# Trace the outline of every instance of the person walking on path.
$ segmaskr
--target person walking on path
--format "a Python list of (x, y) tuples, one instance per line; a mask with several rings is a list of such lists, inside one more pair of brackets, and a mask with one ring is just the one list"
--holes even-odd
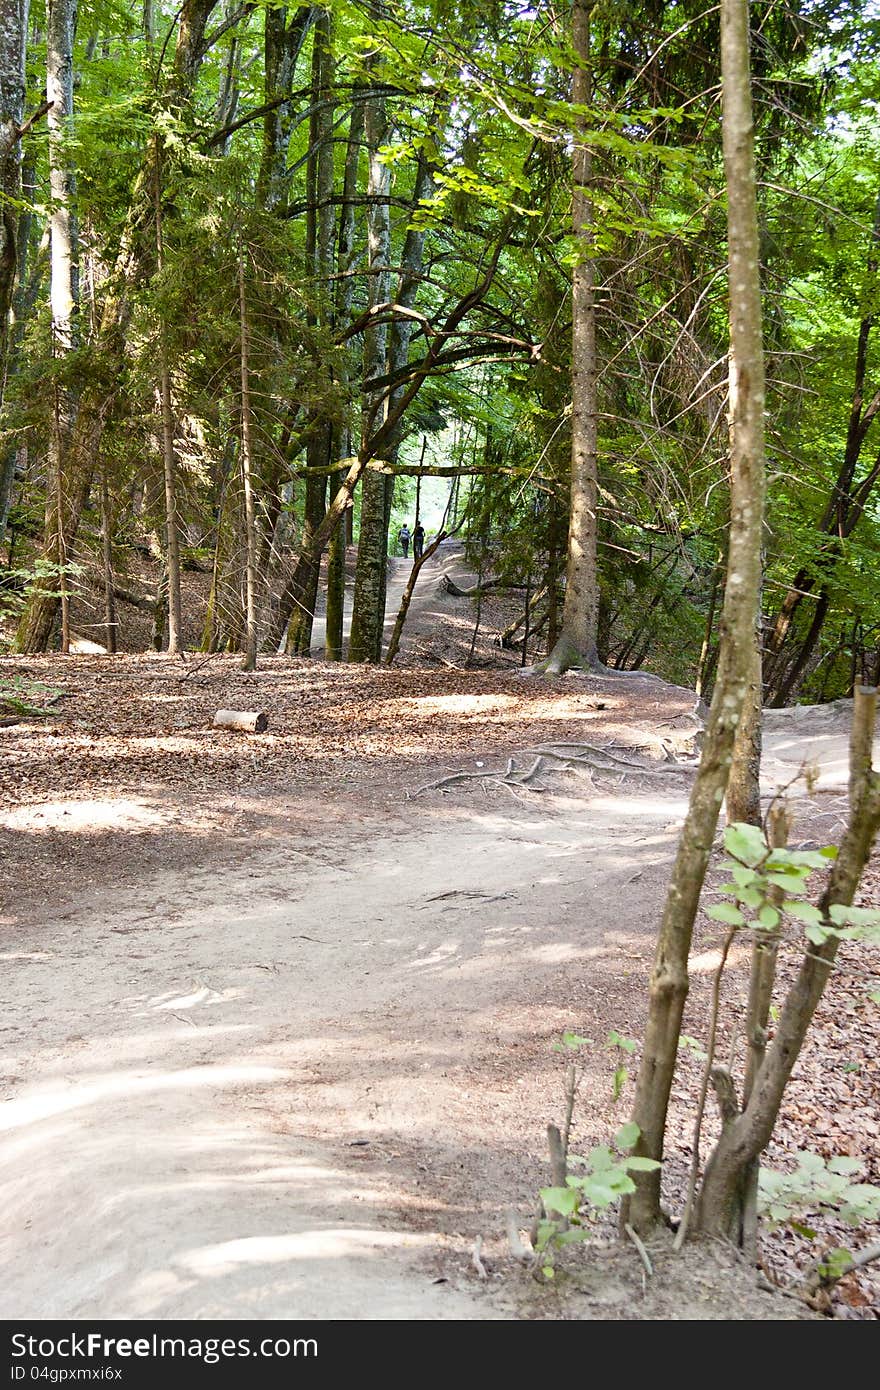
[(423, 554), (425, 534), (424, 529), (420, 522), (417, 522), (412, 534), (413, 548), (413, 556), (415, 561), (420, 560)]
[(408, 558), (410, 538), (410, 532), (405, 522), (401, 527), (398, 534), (398, 539), (402, 550), (403, 558)]

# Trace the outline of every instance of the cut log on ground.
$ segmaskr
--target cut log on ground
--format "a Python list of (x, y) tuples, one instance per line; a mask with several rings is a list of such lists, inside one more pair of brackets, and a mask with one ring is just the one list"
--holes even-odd
[(223, 728), (252, 733), (262, 733), (268, 728), (268, 716), (262, 712), (249, 712), (221, 709), (216, 712), (213, 722), (214, 728)]

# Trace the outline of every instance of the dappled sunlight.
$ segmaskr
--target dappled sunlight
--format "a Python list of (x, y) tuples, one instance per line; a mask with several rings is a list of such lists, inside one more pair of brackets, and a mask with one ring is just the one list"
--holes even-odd
[[(722, 958), (722, 953), (720, 947), (703, 951), (691, 956), (688, 961), (688, 971), (693, 974), (714, 974), (719, 968)], [(745, 945), (733, 945), (727, 953), (727, 968), (733, 968), (742, 965), (749, 961), (751, 954), (750, 948)]]
[(183, 995), (165, 995), (148, 1001), (147, 1008), (157, 1011), (169, 1011), (190, 1009), (203, 1004), (214, 1004), (228, 1002), (241, 996), (242, 991), (235, 989), (216, 991), (205, 985), (200, 985), (196, 983), (191, 992)]
[(12, 830), (45, 831), (60, 831), (76, 833), (108, 830), (123, 831), (138, 831), (149, 830), (162, 826), (168, 819), (167, 813), (142, 801), (124, 798), (103, 798), (99, 799), (44, 802), (35, 805), (25, 805), (5, 810), (0, 815), (0, 827)]
[(352, 1228), (336, 1228), (239, 1239), (189, 1252), (178, 1257), (179, 1265), (197, 1275), (212, 1277), (225, 1274), (240, 1264), (266, 1264), (316, 1258), (346, 1258), (372, 1250), (403, 1244), (414, 1245), (431, 1243), (432, 1237), (408, 1233)]
[(85, 1109), (113, 1099), (158, 1091), (221, 1088), (245, 1084), (266, 1084), (281, 1081), (289, 1076), (288, 1072), (265, 1066), (207, 1065), (153, 1075), (146, 1075), (122, 1070), (109, 1073), (86, 1082), (75, 1082), (64, 1086), (51, 1084), (35, 1087), (26, 1096), (6, 1102), (0, 1110), (0, 1132), (13, 1131), (71, 1111)]

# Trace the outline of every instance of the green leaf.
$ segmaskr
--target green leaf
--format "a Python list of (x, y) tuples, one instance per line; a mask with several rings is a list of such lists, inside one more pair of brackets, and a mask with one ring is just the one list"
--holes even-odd
[(714, 904), (706, 910), (706, 915), (714, 920), (733, 926), (744, 926), (747, 922), (742, 913), (731, 904)]
[(592, 1148), (587, 1156), (591, 1172), (595, 1174), (608, 1172), (612, 1169), (617, 1161), (610, 1148), (604, 1145), (599, 1145)]
[(620, 1097), (629, 1075), (628, 1068), (624, 1065), (620, 1065), (615, 1069), (613, 1077), (612, 1094), (613, 1101), (616, 1102)]
[(840, 1155), (831, 1158), (828, 1162), (827, 1167), (830, 1172), (838, 1174), (851, 1175), (861, 1171), (863, 1167), (863, 1163), (858, 1159), (850, 1156)]
[(822, 921), (822, 914), (818, 907), (811, 904), (795, 900), (785, 899), (782, 904), (783, 910), (792, 917), (804, 923), (818, 923)]
[(614, 1136), (614, 1144), (620, 1150), (625, 1150), (632, 1147), (637, 1141), (641, 1133), (640, 1128), (633, 1120), (620, 1127)]
[(727, 828), (724, 835), (724, 846), (728, 852), (746, 865), (755, 866), (763, 860), (767, 852), (767, 845), (762, 831), (758, 827), (745, 823), (737, 822)]
[(753, 909), (761, 906), (765, 900), (765, 894), (760, 891), (756, 888), (745, 888), (739, 890), (738, 897), (740, 902), (746, 906)]
[(570, 1217), (576, 1212), (580, 1203), (580, 1197), (578, 1191), (569, 1187), (549, 1187), (540, 1190), (540, 1196), (546, 1211), (554, 1211), (563, 1216)]
[(834, 1280), (841, 1278), (847, 1269), (852, 1259), (851, 1252), (843, 1248), (838, 1248), (828, 1252), (819, 1266), (818, 1271), (823, 1278)]
[(768, 904), (769, 905), (762, 906), (757, 915), (759, 923), (764, 927), (768, 929), (774, 929), (778, 924), (780, 920), (780, 913), (776, 908)]
[(623, 1161), (628, 1171), (653, 1171), (658, 1169), (662, 1166), (660, 1162), (646, 1157), (632, 1156), (624, 1159)]
[(593, 1039), (585, 1037), (573, 1032), (564, 1032), (562, 1036), (562, 1042), (565, 1047), (572, 1049), (576, 1049), (586, 1046), (594, 1046), (595, 1044)]

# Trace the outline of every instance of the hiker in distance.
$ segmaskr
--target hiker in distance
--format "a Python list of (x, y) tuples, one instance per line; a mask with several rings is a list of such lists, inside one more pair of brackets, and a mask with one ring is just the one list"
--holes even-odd
[(402, 550), (403, 558), (408, 558), (409, 545), (410, 541), (410, 532), (405, 522), (401, 527), (398, 534), (398, 539)]
[(417, 522), (412, 534), (413, 548), (413, 557), (416, 562), (421, 558), (423, 553), (425, 534), (424, 529), (420, 522)]

